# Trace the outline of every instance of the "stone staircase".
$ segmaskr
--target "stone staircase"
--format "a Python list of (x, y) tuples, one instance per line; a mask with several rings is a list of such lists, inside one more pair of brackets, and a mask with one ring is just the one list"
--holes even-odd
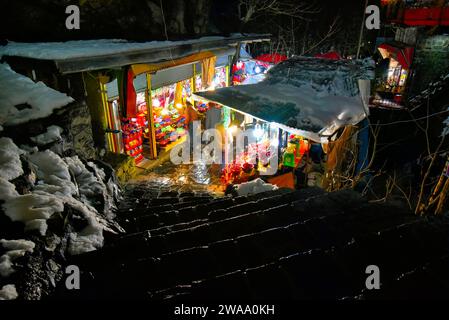
[[(109, 298), (118, 299), (167, 299), (198, 300), (239, 298), (260, 299), (366, 299), (401, 298), (400, 292), (406, 291), (408, 297), (417, 298), (424, 296), (449, 297), (449, 260), (449, 223), (447, 218), (417, 218), (402, 206), (393, 204), (368, 203), (351, 190), (326, 194), (319, 190), (307, 189), (300, 191), (280, 190), (252, 196), (216, 198), (204, 192), (159, 189), (142, 183), (126, 190), (125, 200), (119, 208), (118, 218), (129, 234), (109, 241), (102, 250), (72, 257), (70, 263), (78, 265), (83, 272), (81, 290), (70, 292), (60, 289), (60, 295), (83, 299)], [(366, 267), (373, 264), (378, 265), (381, 271), (382, 289), (374, 291), (365, 291)], [(415, 280), (427, 290), (421, 291), (413, 285)]]

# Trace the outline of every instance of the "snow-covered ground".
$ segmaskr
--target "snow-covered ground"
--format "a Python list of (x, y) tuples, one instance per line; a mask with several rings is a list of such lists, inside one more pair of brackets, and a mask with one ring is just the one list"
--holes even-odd
[(277, 190), (278, 188), (277, 186), (270, 184), (266, 183), (261, 179), (259, 178), (252, 181), (236, 185), (235, 189), (239, 196), (246, 196), (248, 195), (261, 193), (269, 191)]

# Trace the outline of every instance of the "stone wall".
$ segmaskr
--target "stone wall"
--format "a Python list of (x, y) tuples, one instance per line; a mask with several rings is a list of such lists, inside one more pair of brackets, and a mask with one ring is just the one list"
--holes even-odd
[(77, 154), (86, 159), (94, 159), (98, 157), (92, 136), (92, 128), (91, 119), (88, 106), (84, 103), (78, 103), (60, 113), (64, 121), (64, 129), (66, 130), (67, 138), (67, 143), (66, 148), (74, 150)]
[(57, 110), (50, 116), (43, 119), (38, 119), (22, 124), (5, 128), (1, 135), (10, 137), (19, 145), (37, 146), (30, 138), (46, 132), (48, 127), (54, 125), (60, 126), (63, 130), (61, 135), (62, 139), (44, 146), (38, 146), (39, 149), (49, 149), (62, 156), (78, 155), (85, 159), (98, 159), (98, 154), (93, 142), (91, 118), (88, 106), (83, 102), (77, 101)]
[(422, 37), (417, 43), (413, 67), (414, 71), (414, 74), (411, 85), (411, 94), (414, 95), (420, 93), (423, 89), (427, 88), (429, 84), (439, 78), (441, 75), (449, 73), (449, 35), (434, 35), (436, 36)]
[(125, 183), (136, 176), (136, 168), (134, 158), (124, 154), (106, 153), (104, 157), (103, 156), (103, 161), (107, 162), (115, 170), (115, 174), (121, 185)]

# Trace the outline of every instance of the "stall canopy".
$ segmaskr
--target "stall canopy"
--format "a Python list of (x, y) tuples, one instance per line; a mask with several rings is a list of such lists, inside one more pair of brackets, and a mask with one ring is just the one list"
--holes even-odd
[(260, 120), (270, 122), (276, 126), (287, 131), (305, 136), (316, 141), (323, 141), (341, 127), (357, 124), (368, 115), (368, 111), (363, 102), (366, 87), (374, 76), (374, 63), (371, 59), (357, 60), (342, 60), (338, 61), (314, 58), (294, 57), (272, 68), (268, 73), (266, 79), (257, 84), (231, 87), (218, 89), (214, 91), (201, 92), (195, 93), (199, 98), (224, 105)]
[(333, 60), (341, 60), (342, 58), (338, 52), (334, 51), (332, 51), (322, 54), (318, 54), (314, 56), (317, 58), (321, 58)]
[(411, 64), (413, 58), (414, 48), (395, 42), (391, 42), (387, 43), (384, 43), (378, 46), (378, 49), (384, 59), (392, 57), (405, 69), (410, 69)]
[[(38, 43), (26, 43), (10, 42), (4, 46), (0, 46), (0, 56), (7, 61), (13, 57), (20, 57), (26, 59), (47, 60), (57, 68), (61, 74), (66, 74), (96, 70), (120, 68), (125, 65), (148, 64), (158, 64), (165, 63), (165, 67), (173, 67), (172, 60), (176, 60), (193, 55), (209, 52), (219, 56), (230, 49), (235, 49), (237, 45), (255, 42), (270, 41), (269, 35), (249, 34), (232, 34), (228, 36), (213, 36), (176, 41), (131, 42), (123, 40), (109, 39)], [(141, 73), (134, 70), (135, 75)]]
[(274, 64), (277, 64), (283, 61), (287, 60), (287, 56), (276, 53), (272, 53), (274, 54), (264, 54), (257, 57), (254, 59), (261, 61)]

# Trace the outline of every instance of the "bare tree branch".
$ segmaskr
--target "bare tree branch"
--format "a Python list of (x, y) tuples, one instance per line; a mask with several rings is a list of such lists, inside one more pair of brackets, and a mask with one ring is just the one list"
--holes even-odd
[(267, 15), (281, 15), (300, 19), (307, 20), (307, 15), (315, 14), (319, 12), (315, 4), (303, 1), (299, 2), (295, 1), (281, 0), (239, 0), (238, 7), (239, 19), (245, 24), (262, 16)]

